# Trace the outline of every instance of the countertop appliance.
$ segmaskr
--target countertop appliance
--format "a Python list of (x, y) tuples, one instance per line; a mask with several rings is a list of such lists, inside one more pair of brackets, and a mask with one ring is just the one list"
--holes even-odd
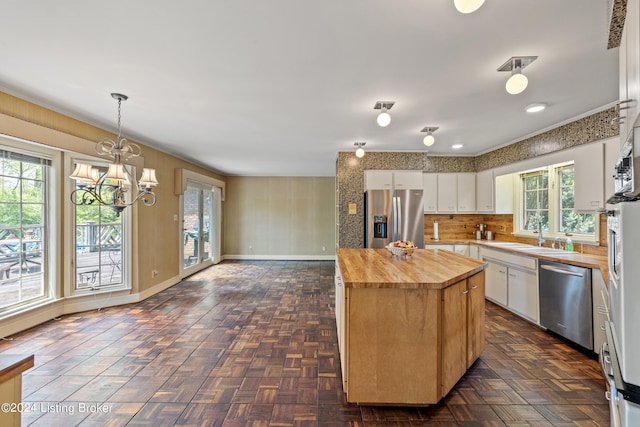
[(543, 260), (539, 260), (539, 267), (540, 325), (576, 343), (589, 350), (593, 350), (592, 297), (591, 269)]
[(609, 322), (605, 322), (606, 341), (600, 352), (600, 360), (607, 382), (607, 397), (610, 402), (612, 427), (617, 425), (628, 427), (640, 425), (640, 335), (637, 330), (640, 323), (640, 311), (638, 307), (640, 296), (640, 248), (637, 241), (640, 237), (640, 203), (624, 201), (613, 205), (607, 215), (608, 242), (609, 298)]
[(424, 248), (424, 211), (423, 190), (369, 190), (365, 192), (365, 235), (364, 248), (382, 248), (395, 240), (409, 240), (414, 242), (418, 248)]

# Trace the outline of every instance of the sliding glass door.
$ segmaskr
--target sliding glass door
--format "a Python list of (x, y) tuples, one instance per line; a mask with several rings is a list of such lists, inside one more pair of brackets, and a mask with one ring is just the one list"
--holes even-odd
[(215, 236), (214, 195), (213, 187), (197, 182), (188, 181), (183, 197), (182, 210), (182, 240), (183, 244), (182, 257), (183, 277), (192, 274), (213, 263), (214, 252), (211, 244), (216, 242), (211, 236)]

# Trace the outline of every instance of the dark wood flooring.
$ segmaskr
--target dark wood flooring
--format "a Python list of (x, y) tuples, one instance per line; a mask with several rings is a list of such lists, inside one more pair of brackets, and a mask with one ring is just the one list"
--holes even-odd
[(0, 342), (1, 354), (35, 354), (36, 366), (24, 375), (23, 390), (25, 405), (22, 425), (43, 426), (304, 426), (609, 426), (609, 416), (603, 380), (597, 360), (493, 304), (487, 303), (486, 350), (468, 373), (439, 405), (420, 408), (371, 407), (346, 404), (342, 392), (334, 315), (333, 262), (225, 262), (194, 275), (175, 286), (140, 303), (64, 316)]

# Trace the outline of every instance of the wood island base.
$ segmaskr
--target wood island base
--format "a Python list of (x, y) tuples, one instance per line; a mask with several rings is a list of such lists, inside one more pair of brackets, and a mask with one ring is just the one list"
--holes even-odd
[(484, 349), (484, 270), (486, 266), (483, 262), (442, 250), (416, 250), (411, 258), (403, 259), (392, 257), (384, 249), (338, 249), (336, 272), (336, 316), (343, 377), (343, 386), (348, 402), (371, 405), (428, 405), (438, 403), (451, 389), (477, 359)]

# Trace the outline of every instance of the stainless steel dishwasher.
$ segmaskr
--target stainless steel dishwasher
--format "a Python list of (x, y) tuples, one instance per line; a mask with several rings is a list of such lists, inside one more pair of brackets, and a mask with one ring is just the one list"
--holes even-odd
[(585, 348), (593, 351), (593, 330), (591, 269), (547, 261), (539, 260), (539, 285), (540, 325), (576, 343)]

